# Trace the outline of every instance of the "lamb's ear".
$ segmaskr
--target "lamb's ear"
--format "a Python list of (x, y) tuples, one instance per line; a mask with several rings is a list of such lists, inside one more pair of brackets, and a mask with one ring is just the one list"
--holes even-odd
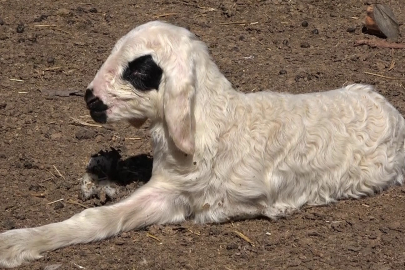
[(194, 123), (193, 106), (195, 90), (194, 64), (184, 59), (177, 58), (176, 62), (166, 74), (167, 77), (164, 95), (164, 114), (170, 136), (173, 140), (178, 149), (187, 154), (193, 155), (195, 149), (194, 132)]

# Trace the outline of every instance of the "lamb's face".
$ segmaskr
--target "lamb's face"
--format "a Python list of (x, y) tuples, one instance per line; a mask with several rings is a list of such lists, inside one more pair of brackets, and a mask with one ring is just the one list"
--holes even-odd
[[(149, 118), (156, 122), (165, 121), (170, 135), (177, 147), (182, 151), (189, 154), (194, 153), (194, 127), (192, 105), (194, 101), (197, 69), (195, 63), (197, 59), (209, 61), (206, 45), (194, 38), (196, 37), (186, 29), (160, 22), (150, 22), (136, 28), (119, 40), (110, 55), (86, 90), (85, 99), (92, 118), (96, 121), (102, 123), (109, 121), (127, 120), (136, 126), (140, 126)], [(200, 68), (201, 73), (204, 68)]]
[(155, 38), (149, 34), (154, 32), (143, 28), (140, 29), (136, 28), (118, 41), (112, 52), (106, 61), (100, 69), (86, 91), (85, 95), (85, 99), (92, 118), (97, 122), (103, 123), (110, 121), (127, 120), (139, 127), (147, 118), (155, 118), (159, 116), (160, 112), (159, 106), (162, 94), (160, 87), (163, 75), (163, 69), (157, 63), (160, 57), (158, 54), (159, 44), (155, 42)]

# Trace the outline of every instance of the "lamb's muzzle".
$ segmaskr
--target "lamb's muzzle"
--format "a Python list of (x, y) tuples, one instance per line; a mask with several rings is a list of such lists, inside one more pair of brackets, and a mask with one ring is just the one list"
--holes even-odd
[(98, 122), (99, 123), (106, 123), (107, 119), (106, 111), (109, 107), (103, 103), (100, 98), (96, 97), (91, 89), (87, 89), (85, 93), (85, 102), (86, 100), (87, 107), (90, 111), (90, 114), (94, 121)]

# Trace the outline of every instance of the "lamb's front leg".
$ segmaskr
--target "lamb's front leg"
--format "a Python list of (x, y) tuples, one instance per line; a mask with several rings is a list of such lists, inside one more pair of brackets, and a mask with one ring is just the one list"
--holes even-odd
[(103, 239), (117, 234), (120, 232), (143, 227), (152, 224), (156, 224), (180, 222), (184, 220), (187, 208), (187, 202), (178, 194), (172, 190), (162, 188), (155, 184), (149, 183), (139, 189), (130, 197), (121, 202), (114, 205), (87, 209), (62, 222), (45, 225), (40, 227), (11, 230), (4, 233), (0, 234), (0, 267), (17, 267), (25, 261), (40, 258), (43, 252), (57, 249), (66, 246), (79, 243), (85, 243)]

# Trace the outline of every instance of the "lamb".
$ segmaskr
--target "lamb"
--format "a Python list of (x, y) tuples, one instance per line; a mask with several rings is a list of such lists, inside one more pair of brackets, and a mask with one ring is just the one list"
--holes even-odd
[(158, 21), (139, 26), (120, 39), (86, 91), (85, 98), (92, 119), (101, 123), (125, 120), (138, 128), (149, 118), (154, 158), (151, 180), (124, 200), (113, 205), (87, 209), (64, 221), (33, 228), (11, 230), (0, 234), (0, 267), (15, 267), (29, 260), (40, 258), (42, 253), (69, 245), (100, 240), (128, 230), (137, 229), (153, 224), (178, 223), (188, 219), (201, 223), (219, 222), (263, 216), (272, 219), (292, 213), (304, 205), (324, 205), (344, 198), (357, 198), (375, 194), (403, 181), (405, 152), (404, 147), (405, 127), (402, 115), (369, 85), (354, 84), (332, 91), (295, 95), (284, 93), (265, 92), (245, 94), (234, 90), (229, 82), (220, 72), (209, 55), (207, 47), (186, 29)]

